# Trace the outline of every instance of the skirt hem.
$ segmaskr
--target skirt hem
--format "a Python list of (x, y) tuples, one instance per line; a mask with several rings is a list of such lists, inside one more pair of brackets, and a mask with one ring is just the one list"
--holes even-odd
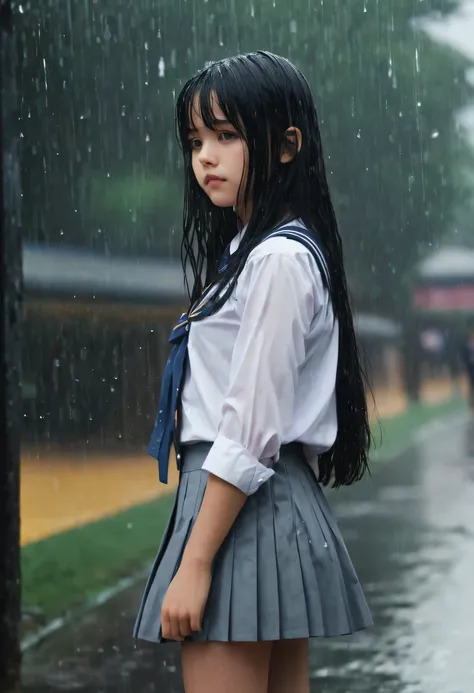
[[(185, 642), (230, 642), (277, 642), (286, 640), (305, 639), (330, 639), (340, 637), (346, 637), (368, 629), (374, 625), (371, 623), (349, 631), (333, 633), (314, 633), (309, 634), (306, 632), (299, 630), (287, 633), (277, 638), (273, 638), (251, 639), (247, 636), (240, 637), (236, 636), (229, 640), (214, 638), (190, 638), (185, 640)], [(159, 645), (165, 645), (177, 642), (172, 640), (159, 639), (142, 636), (134, 636), (135, 642), (140, 641), (153, 643)]]

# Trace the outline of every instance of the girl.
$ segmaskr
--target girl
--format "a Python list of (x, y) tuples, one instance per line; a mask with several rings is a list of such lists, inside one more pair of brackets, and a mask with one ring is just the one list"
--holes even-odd
[(170, 447), (174, 441), (180, 477), (175, 507), (150, 576), (135, 627), (135, 637), (159, 643), (181, 641), (185, 693), (306, 693), (309, 689), (307, 657), (309, 637), (344, 635), (371, 626), (371, 617), (347, 551), (319, 484), (348, 485), (360, 479), (366, 470), (370, 435), (364, 389), (343, 265), (342, 248), (327, 183), (316, 111), (307, 81), (288, 60), (262, 51), (212, 63), (186, 83), (177, 101), (177, 132), (184, 154), (186, 182), (184, 211), (183, 266), (192, 270), (191, 307), (173, 330), (171, 355), (165, 371), (158, 416), (148, 451), (158, 458), (161, 481), (166, 481)]

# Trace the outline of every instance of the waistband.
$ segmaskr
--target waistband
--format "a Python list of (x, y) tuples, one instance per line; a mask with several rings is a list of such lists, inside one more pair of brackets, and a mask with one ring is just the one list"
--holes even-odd
[[(200, 470), (213, 444), (210, 442), (198, 442), (183, 444), (180, 449), (180, 453), (181, 457), (179, 467), (180, 471), (183, 473)], [(293, 461), (305, 461), (305, 457), (302, 443), (292, 442), (281, 446), (280, 451), (280, 461), (290, 462)], [(261, 463), (268, 467), (273, 465), (273, 458), (260, 459)]]

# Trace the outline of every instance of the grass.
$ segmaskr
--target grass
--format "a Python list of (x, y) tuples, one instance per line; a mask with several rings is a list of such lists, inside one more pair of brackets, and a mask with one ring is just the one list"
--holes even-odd
[[(26, 613), (39, 613), (43, 622), (62, 615), (79, 607), (101, 591), (117, 583), (120, 579), (135, 573), (150, 563), (155, 553), (173, 504), (174, 494), (169, 494), (149, 503), (132, 508), (115, 515), (25, 546), (22, 550), (22, 576), (23, 608)], [(446, 415), (463, 407), (463, 400), (458, 397), (441, 404), (430, 406), (413, 404), (405, 413), (382, 421), (382, 448), (380, 444), (380, 426), (373, 426), (377, 449), (372, 459), (376, 462), (393, 457), (412, 440), (420, 426), (437, 417)]]
[(116, 515), (50, 537), (23, 547), (21, 552), (22, 572), (22, 591), (23, 609), (27, 612), (39, 612), (44, 619), (49, 620), (80, 606), (102, 590), (142, 568), (151, 560), (155, 552), (172, 508), (174, 496), (170, 494), (149, 503), (131, 508)]

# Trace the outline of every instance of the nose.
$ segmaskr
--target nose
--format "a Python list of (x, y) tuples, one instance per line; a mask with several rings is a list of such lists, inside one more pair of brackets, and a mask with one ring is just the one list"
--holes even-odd
[(217, 163), (217, 155), (216, 148), (212, 142), (208, 141), (206, 142), (202, 142), (201, 147), (199, 151), (198, 159), (202, 166), (215, 166)]

